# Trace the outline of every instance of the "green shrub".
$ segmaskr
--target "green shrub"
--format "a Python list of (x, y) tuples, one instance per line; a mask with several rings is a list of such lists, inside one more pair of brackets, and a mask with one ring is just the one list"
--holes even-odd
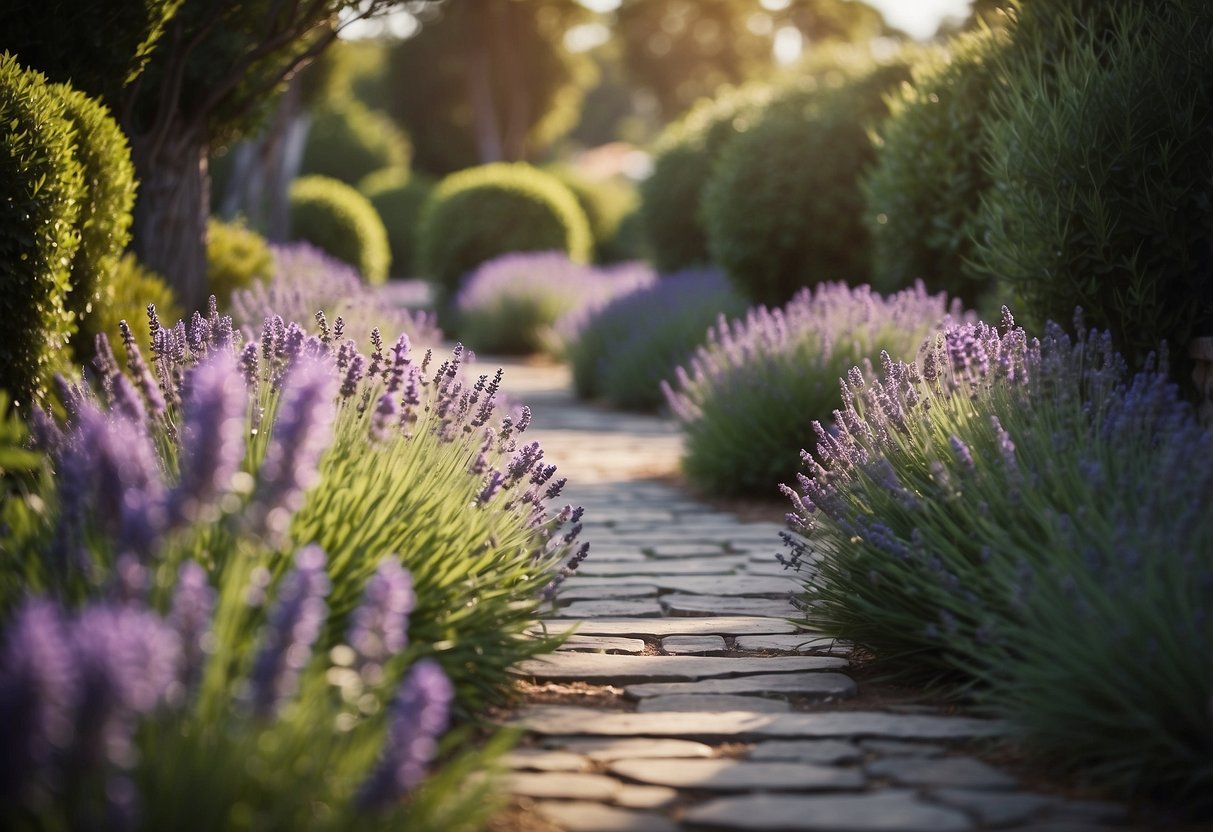
[(80, 245), (73, 257), (67, 306), (76, 317), (78, 332), (72, 342), (74, 355), (79, 363), (92, 357), (94, 335), (98, 332), (93, 317), (94, 308), (106, 305), (112, 276), (129, 241), (135, 193), (134, 169), (126, 137), (108, 111), (101, 103), (66, 85), (55, 85), (50, 89), (62, 99), (66, 107), (64, 116), (74, 125), (76, 156), (82, 167), (85, 189), (79, 215)]
[(22, 68), (11, 54), (0, 54), (0, 316), (5, 322), (4, 336), (0, 339), (0, 389), (8, 390), (15, 401), (23, 405), (42, 396), (55, 370), (66, 364), (71, 336), (75, 329), (73, 314), (67, 305), (72, 260), (81, 240), (78, 223), (85, 192), (84, 171), (75, 154), (76, 133), (63, 98), (39, 74)]
[(386, 280), (390, 259), (387, 233), (382, 221), (367, 198), (350, 186), (331, 178), (317, 176), (301, 177), (292, 184), (290, 192), (291, 216), (291, 239), (310, 242), (334, 257), (355, 267), (368, 283), (379, 284)]
[(352, 186), (372, 172), (389, 167), (408, 168), (411, 155), (409, 141), (392, 119), (385, 114), (368, 108), (354, 98), (337, 105), (326, 106), (313, 114), (301, 164), (301, 174), (318, 175), (338, 179)]
[(634, 258), (635, 252), (629, 249), (627, 239), (620, 236), (620, 227), (625, 217), (635, 210), (639, 203), (636, 188), (629, 182), (621, 178), (593, 180), (564, 165), (554, 165), (546, 170), (558, 178), (573, 194), (587, 218), (593, 240), (594, 249), (593, 262), (604, 264), (623, 261)]
[(359, 190), (368, 198), (379, 214), (386, 228), (391, 252), (392, 272), (395, 276), (409, 277), (417, 273), (417, 228), (423, 205), (434, 188), (435, 182), (428, 177), (399, 168), (390, 168), (370, 174), (359, 183)]
[(268, 243), (261, 235), (238, 222), (227, 222), (213, 217), (208, 221), (207, 234), (207, 285), (209, 294), (215, 295), (222, 306), (226, 307), (234, 291), (247, 288), (256, 282), (264, 283), (270, 279), (274, 270), (274, 260)]
[(119, 259), (110, 282), (110, 289), (103, 302), (94, 309), (93, 320), (96, 333), (106, 335), (121, 366), (126, 366), (126, 349), (120, 338), (120, 321), (126, 321), (140, 351), (146, 356), (150, 348), (151, 336), (147, 307), (154, 304), (159, 320), (166, 326), (171, 326), (182, 317), (183, 313), (169, 285), (157, 274), (139, 263), (134, 254), (128, 252)]
[(868, 276), (870, 240), (864, 221), (860, 178), (875, 156), (868, 132), (887, 112), (884, 95), (910, 76), (905, 54), (896, 61), (882, 65), (834, 90), (793, 91), (771, 105), (761, 123), (727, 143), (703, 191), (702, 210), (711, 256), (753, 301), (773, 305), (784, 303), (800, 288), (824, 281), (864, 282)]
[(418, 231), (420, 264), (424, 276), (434, 282), (440, 313), (445, 313), (464, 276), (485, 261), (506, 253), (526, 251), (564, 251), (575, 263), (587, 262), (593, 245), (587, 219), (574, 197), (557, 179), (528, 165), (517, 163), (497, 163), (457, 172), (443, 179), (424, 206)]
[(997, 55), (1007, 42), (1004, 31), (988, 29), (956, 38), (945, 46), (924, 55), (912, 68), (913, 81), (890, 96), (890, 115), (877, 130), (875, 162), (862, 180), (866, 220), (872, 241), (871, 278), (873, 287), (885, 292), (904, 288), (921, 278), (931, 291), (943, 291), (972, 307), (997, 288), (988, 275), (974, 276), (969, 266), (974, 240), (981, 233), (976, 222), (988, 183), (983, 127), (997, 75)]
[(987, 230), (974, 252), (976, 272), (1006, 281), (1021, 297), (1033, 320), (1064, 319), (1079, 305), (1093, 325), (1110, 330), (1123, 354), (1136, 365), (1163, 339), (1181, 347), (1193, 336), (1213, 334), (1213, 254), (1208, 243), (1213, 222), (1213, 155), (1209, 151), (1208, 125), (1213, 121), (1213, 6), (1200, 0), (1165, 0), (1155, 4), (1117, 3), (1105, 12), (1106, 27), (1074, 16), (1058, 15), (1064, 49), (1056, 50), (1056, 33), (1036, 20), (1044, 8), (1026, 5), (1007, 60), (1008, 83), (997, 91), (989, 132), (993, 186), (988, 192), (980, 222)]

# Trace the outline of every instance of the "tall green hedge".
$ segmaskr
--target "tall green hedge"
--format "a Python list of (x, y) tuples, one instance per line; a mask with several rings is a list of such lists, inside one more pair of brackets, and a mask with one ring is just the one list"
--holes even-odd
[(412, 173), (402, 168), (388, 168), (368, 175), (358, 185), (360, 192), (368, 198), (378, 213), (386, 229), (391, 252), (392, 274), (403, 277), (413, 276), (417, 271), (417, 227), (423, 206), (436, 184), (434, 180), (422, 174)]
[(313, 115), (300, 168), (303, 174), (328, 176), (353, 185), (372, 172), (389, 167), (408, 167), (413, 152), (408, 138), (387, 114), (370, 109), (355, 99), (323, 107)]
[(69, 118), (63, 97), (50, 88), (41, 74), (24, 69), (12, 54), (0, 53), (0, 316), (5, 322), (0, 339), (0, 389), (5, 389), (22, 405), (38, 397), (67, 353), (74, 326), (73, 315), (67, 305), (72, 261), (81, 240), (77, 223), (86, 193), (84, 171), (75, 153), (76, 130)]
[(338, 180), (321, 176), (306, 176), (296, 180), (290, 188), (290, 234), (292, 239), (307, 241), (334, 257), (355, 267), (368, 283), (379, 284), (386, 280), (390, 259), (387, 235), (384, 225), (371, 203), (354, 188)]

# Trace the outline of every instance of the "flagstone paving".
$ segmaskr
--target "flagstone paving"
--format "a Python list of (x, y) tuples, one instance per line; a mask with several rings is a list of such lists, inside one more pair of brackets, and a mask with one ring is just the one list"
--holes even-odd
[(848, 674), (849, 646), (799, 629), (786, 619), (797, 614), (789, 593), (799, 586), (776, 560), (781, 524), (747, 521), (697, 502), (669, 482), (682, 447), (676, 426), (660, 418), (611, 412), (572, 401), (567, 369), (482, 358), (482, 363), (505, 366), (505, 393), (533, 409), (531, 435), (570, 481), (564, 497), (586, 508), (584, 539), (591, 543), (590, 559), (567, 581), (539, 630), (552, 634), (573, 633), (557, 653), (521, 663), (514, 671), (534, 693), (504, 721), (525, 731), (521, 747), (505, 760), (512, 771), (504, 786), (524, 814), (543, 819), (540, 828), (579, 832), (666, 832), (670, 830), (817, 830), (832, 832), (965, 832), (990, 829), (1047, 830), (1124, 828), (1125, 811), (1117, 804), (1070, 800), (1036, 792), (972, 754), (1005, 729), (999, 723), (908, 704), (850, 704), (865, 692)]

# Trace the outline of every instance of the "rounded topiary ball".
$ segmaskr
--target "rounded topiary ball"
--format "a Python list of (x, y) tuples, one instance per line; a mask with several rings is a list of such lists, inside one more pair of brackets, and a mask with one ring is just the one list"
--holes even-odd
[(372, 172), (389, 167), (407, 168), (411, 158), (411, 146), (407, 137), (387, 114), (367, 108), (355, 99), (338, 105), (324, 108), (315, 113), (309, 130), (301, 165), (302, 174), (328, 176), (353, 185)]
[(462, 277), (485, 261), (509, 252), (551, 250), (563, 251), (576, 263), (587, 262), (593, 243), (587, 219), (572, 193), (555, 178), (523, 163), (494, 163), (454, 173), (441, 181), (423, 208), (419, 229), (420, 266), (425, 276), (434, 282), (440, 309), (446, 306), (457, 291)]
[(234, 291), (247, 288), (255, 282), (267, 282), (272, 276), (274, 268), (273, 256), (268, 243), (260, 234), (239, 222), (228, 222), (212, 217), (207, 224), (207, 291), (215, 296), (220, 304), (225, 306)]
[(371, 202), (380, 216), (387, 230), (392, 262), (392, 274), (405, 278), (417, 272), (417, 226), (422, 208), (437, 183), (429, 177), (397, 168), (391, 168), (372, 173), (359, 182), (358, 188)]
[(295, 180), (290, 189), (291, 238), (311, 243), (335, 258), (352, 265), (369, 283), (378, 284), (386, 280), (390, 258), (386, 228), (370, 201), (351, 186), (330, 177), (308, 176)]

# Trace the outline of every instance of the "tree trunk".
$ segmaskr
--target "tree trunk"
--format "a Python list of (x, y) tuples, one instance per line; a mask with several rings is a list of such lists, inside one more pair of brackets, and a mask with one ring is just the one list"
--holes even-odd
[(469, 28), (473, 34), (468, 38), (466, 51), (467, 69), (468, 98), (472, 114), (474, 132), (479, 160), (482, 164), (501, 161), (504, 157), (501, 137), (492, 85), (492, 40), (485, 14), (483, 11), (469, 14)]
[(139, 183), (133, 223), (133, 249), (141, 263), (161, 275), (171, 287), (186, 314), (205, 308), (207, 297), (206, 274), (206, 224), (209, 213), (209, 175), (207, 167), (208, 149), (205, 142), (182, 139), (192, 132), (182, 128), (176, 140), (157, 144), (144, 137), (132, 137), (132, 154)]
[(496, 4), (494, 8), (497, 39), (497, 45), (500, 50), (501, 68), (506, 85), (505, 128), (502, 142), (504, 158), (511, 161), (523, 161), (527, 154), (527, 139), (531, 124), (531, 112), (530, 91), (522, 70), (523, 60), (517, 53), (520, 42), (516, 30), (516, 20), (517, 10), (510, 4)]

